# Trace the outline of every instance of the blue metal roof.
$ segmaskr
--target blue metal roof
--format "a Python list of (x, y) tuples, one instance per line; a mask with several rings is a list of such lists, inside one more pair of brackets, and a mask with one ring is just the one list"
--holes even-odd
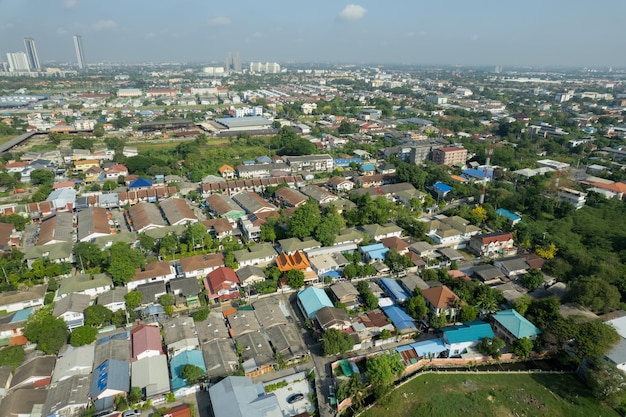
[(410, 347), (414, 349), (418, 357), (422, 357), (429, 356), (429, 354), (434, 355), (438, 354), (447, 350), (442, 340), (438, 338), (428, 340), (411, 344)]
[(380, 285), (386, 293), (388, 293), (394, 300), (394, 301), (402, 303), (412, 296), (394, 279), (388, 278), (384, 278), (379, 281)]
[(538, 328), (515, 310), (513, 308), (508, 310), (500, 311), (492, 316), (494, 320), (501, 324), (506, 330), (518, 339), (538, 335), (542, 333)]
[(450, 192), (453, 188), (453, 187), (443, 183), (439, 182), (437, 182), (432, 186), (437, 192), (445, 194), (446, 193)]
[(467, 176), (482, 179), (486, 177), (487, 178), (492, 178), (493, 174), (493, 169), (489, 168), (485, 170), (486, 169), (479, 169), (469, 168), (471, 169), (466, 169), (462, 171), (465, 176)]
[(13, 323), (17, 322), (24, 321), (28, 318), (33, 311), (33, 308), (25, 308), (27, 309), (20, 310), (15, 313), (10, 322)]
[(130, 183), (128, 187), (129, 189), (136, 188), (151, 187), (153, 183), (151, 179), (141, 178), (139, 178), (134, 181)]
[(341, 273), (340, 272), (335, 270), (331, 270), (321, 275), (322, 277), (326, 277), (337, 278), (341, 277)]
[(360, 171), (375, 171), (376, 168), (375, 167), (373, 164), (363, 164), (360, 169), (362, 170)]
[(107, 389), (128, 392), (130, 387), (130, 366), (129, 362), (113, 359), (108, 359), (98, 366), (93, 372), (90, 394), (92, 399), (97, 397)]
[(196, 366), (200, 368), (206, 373), (206, 368), (201, 350), (186, 350), (173, 357), (170, 362), (170, 366), (172, 378), (171, 382), (172, 390), (175, 391), (188, 385), (187, 382), (180, 374), (183, 366), (188, 364)]
[(354, 162), (355, 163), (360, 164), (364, 161), (360, 158), (337, 158), (339, 159), (334, 159), (334, 164), (337, 166), (346, 167), (350, 165), (350, 163)]
[(509, 220), (513, 222), (521, 220), (521, 216), (515, 213), (503, 208), (501, 208), (496, 210), (496, 214), (506, 217)]
[(312, 318), (321, 308), (326, 307), (333, 307), (333, 304), (327, 295), (324, 290), (313, 287), (309, 287), (298, 293), (298, 298), (301, 304), (305, 311), (307, 318)]
[(489, 324), (479, 320), (472, 322), (463, 324), (442, 329), (445, 337), (449, 343), (460, 343), (477, 341), (487, 337), (491, 338), (495, 337), (493, 331)]
[(392, 322), (392, 323), (397, 329), (402, 330), (412, 331), (417, 329), (412, 318), (399, 306), (394, 305), (392, 306), (382, 307), (382, 309), (385, 314)]

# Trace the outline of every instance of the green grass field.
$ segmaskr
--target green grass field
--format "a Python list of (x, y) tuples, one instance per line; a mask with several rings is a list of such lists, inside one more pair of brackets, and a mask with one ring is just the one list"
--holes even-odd
[(462, 374), (429, 374), (417, 378), (393, 392), (383, 403), (375, 406), (363, 414), (364, 417), (407, 417), (418, 416), (443, 417), (466, 416), (500, 417), (517, 416), (583, 417), (619, 416), (615, 411), (597, 402), (583, 384), (571, 374), (515, 374), (511, 375), (495, 374), (480, 375)]

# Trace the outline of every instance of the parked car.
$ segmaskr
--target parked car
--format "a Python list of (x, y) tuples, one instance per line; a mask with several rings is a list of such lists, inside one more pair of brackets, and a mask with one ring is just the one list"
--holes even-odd
[(136, 409), (130, 409), (132, 410), (127, 410), (122, 413), (122, 417), (139, 417), (141, 414), (140, 410)]
[(301, 393), (296, 393), (298, 394), (294, 394), (290, 395), (287, 399), (287, 402), (290, 404), (300, 401), (304, 399), (304, 395)]

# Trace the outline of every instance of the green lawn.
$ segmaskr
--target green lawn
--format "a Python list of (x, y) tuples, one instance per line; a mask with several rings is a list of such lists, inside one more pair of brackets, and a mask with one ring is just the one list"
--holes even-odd
[(461, 374), (448, 375), (436, 374), (428, 374), (417, 378), (393, 392), (387, 400), (364, 413), (364, 417), (394, 417), (425, 416), (434, 417), (473, 416), (496, 417), (521, 416), (582, 417), (618, 416), (617, 412), (597, 403), (584, 385), (572, 375), (544, 374), (516, 374), (512, 375), (494, 374), (481, 375)]

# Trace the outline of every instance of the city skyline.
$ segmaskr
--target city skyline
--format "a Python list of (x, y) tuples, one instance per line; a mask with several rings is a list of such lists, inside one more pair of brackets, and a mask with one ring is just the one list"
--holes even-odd
[(1, 0), (0, 55), (21, 49), (22, 39), (29, 37), (37, 39), (40, 62), (75, 62), (76, 55), (70, 43), (73, 33), (79, 33), (89, 45), (90, 62), (175, 62), (222, 63), (229, 51), (239, 51), (245, 62), (258, 61), (340, 63), (381, 63), (441, 65), (615, 66), (626, 67), (626, 57), (616, 52), (623, 50), (626, 43), (620, 31), (620, 17), (626, 13), (626, 3), (615, 0), (603, 2), (602, 27), (589, 20), (589, 4), (580, 0), (546, 3), (535, 0), (513, 4), (491, 0), (486, 0), (478, 6), (470, 1), (451, 4), (394, 1), (383, 3), (368, 0), (350, 4), (323, 0), (313, 3), (254, 2), (242, 0), (236, 10), (226, 5), (190, 0), (175, 4), (134, 1), (87, 2), (83, 0)]

